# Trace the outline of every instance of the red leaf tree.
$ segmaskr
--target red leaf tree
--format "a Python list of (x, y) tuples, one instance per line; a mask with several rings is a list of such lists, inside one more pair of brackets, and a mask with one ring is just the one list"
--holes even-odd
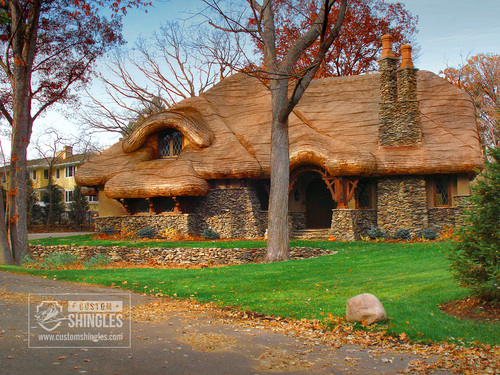
[[(342, 76), (355, 75), (376, 70), (377, 66), (376, 62), (381, 50), (381, 36), (385, 34), (391, 34), (396, 45), (411, 43), (416, 46), (412, 39), (417, 32), (417, 26), (418, 18), (407, 11), (401, 3), (387, 3), (383, 0), (350, 0), (343, 24), (341, 32), (327, 53), (315, 77)], [(292, 3), (284, 0), (275, 1), (276, 26), (277, 54), (282, 59), (292, 42), (300, 36), (317, 14), (317, 6), (316, 2), (301, 0)], [(320, 44), (319, 38), (313, 45), (302, 54), (295, 68), (297, 73), (311, 66)], [(331, 28), (339, 10), (337, 5), (329, 15), (328, 27)], [(256, 52), (263, 55), (264, 46), (260, 39), (254, 38), (257, 48)], [(255, 25), (255, 19), (250, 19), (249, 24)], [(263, 56), (261, 66), (252, 68), (263, 68)]]

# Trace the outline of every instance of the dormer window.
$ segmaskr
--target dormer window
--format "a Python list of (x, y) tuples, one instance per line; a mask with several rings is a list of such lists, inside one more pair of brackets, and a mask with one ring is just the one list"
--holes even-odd
[(171, 129), (167, 129), (160, 132), (158, 136), (158, 142), (159, 158), (166, 158), (173, 157), (179, 155), (182, 149), (183, 143), (183, 134), (176, 130)]

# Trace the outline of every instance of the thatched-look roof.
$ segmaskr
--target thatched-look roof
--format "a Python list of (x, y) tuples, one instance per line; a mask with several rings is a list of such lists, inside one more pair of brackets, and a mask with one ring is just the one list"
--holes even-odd
[[(76, 175), (78, 184), (89, 186), (104, 185), (106, 194), (113, 198), (191, 195), (196, 196), (205, 195), (210, 188), (206, 180), (228, 178), (268, 178), (270, 173), (270, 142), (271, 96), (268, 88), (258, 80), (242, 74), (236, 74), (226, 79), (199, 97), (184, 100), (164, 113), (150, 117), (129, 136), (81, 167)], [(431, 72), (418, 71), (418, 98), (420, 105), (422, 128), (422, 145), (417, 147), (380, 148), (378, 142), (378, 119), (380, 96), (379, 74), (321, 79), (313, 81), (289, 119), (291, 169), (310, 164), (320, 166), (333, 176), (370, 176), (475, 172), (481, 167), (483, 161), (473, 105), (467, 94)], [(182, 132), (187, 141), (180, 155), (173, 159), (157, 159), (152, 140), (156, 133), (163, 128), (173, 128)]]

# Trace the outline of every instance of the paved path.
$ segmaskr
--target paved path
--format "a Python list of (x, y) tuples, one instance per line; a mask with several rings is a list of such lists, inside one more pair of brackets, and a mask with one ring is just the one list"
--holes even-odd
[[(398, 370), (405, 369), (410, 361), (419, 357), (414, 355), (379, 352), (346, 345), (339, 349), (288, 336), (268, 330), (222, 323), (214, 318), (210, 311), (190, 311), (184, 307), (162, 310), (163, 318), (156, 322), (133, 320), (131, 349), (60, 349), (50, 348), (38, 349), (28, 348), (27, 293), (117, 293), (115, 289), (73, 284), (36, 277), (0, 272), (0, 374), (135, 374), (204, 374), (266, 374), (270, 373), (293, 374), (396, 374)], [(132, 306), (158, 302), (159, 298), (132, 293)], [(182, 301), (169, 303), (182, 305)]]

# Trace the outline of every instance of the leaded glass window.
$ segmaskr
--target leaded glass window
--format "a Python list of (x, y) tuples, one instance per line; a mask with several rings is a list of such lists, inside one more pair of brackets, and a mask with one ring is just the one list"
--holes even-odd
[(162, 212), (174, 212), (175, 207), (175, 203), (173, 199), (169, 197), (166, 197), (162, 199)]
[(440, 178), (436, 180), (436, 189), (435, 202), (436, 206), (449, 206), (450, 204), (449, 188), (450, 186), (449, 179), (445, 178)]
[(368, 182), (366, 181), (360, 180), (362, 181), (359, 181), (356, 189), (357, 197), (357, 204), (358, 208), (369, 208), (371, 207), (370, 202), (370, 186)]
[(158, 139), (159, 157), (171, 157), (179, 155), (182, 149), (183, 143), (183, 135), (181, 132), (171, 129), (160, 131)]

